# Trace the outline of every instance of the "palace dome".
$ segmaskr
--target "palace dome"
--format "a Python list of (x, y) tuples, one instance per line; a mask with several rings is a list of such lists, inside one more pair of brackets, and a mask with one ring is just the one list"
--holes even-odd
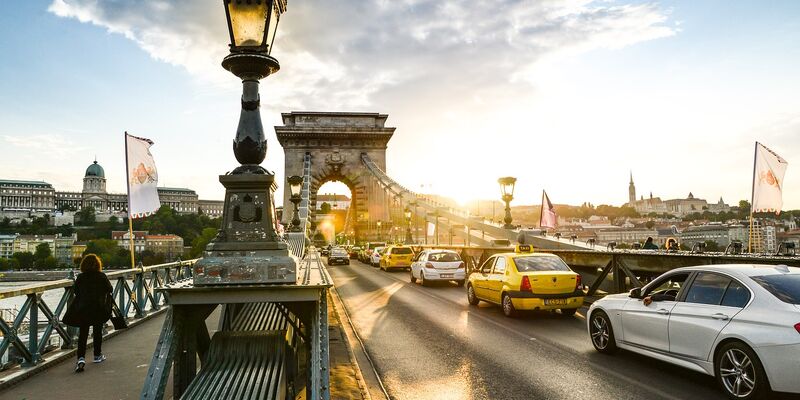
[(86, 169), (85, 176), (85, 177), (96, 176), (96, 177), (105, 178), (104, 169), (98, 164), (96, 160)]

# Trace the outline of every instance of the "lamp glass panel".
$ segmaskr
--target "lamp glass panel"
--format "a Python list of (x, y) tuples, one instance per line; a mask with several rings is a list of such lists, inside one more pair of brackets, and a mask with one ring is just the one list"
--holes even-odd
[(257, 47), (263, 45), (264, 35), (266, 24), (267, 9), (270, 2), (268, 1), (239, 2), (234, 0), (228, 3), (231, 27), (234, 40), (234, 45), (238, 47)]
[(267, 43), (269, 46), (268, 50), (271, 54), (273, 42), (275, 38), (280, 15), (278, 12), (277, 5), (273, 6), (269, 16), (269, 22)]
[(293, 196), (299, 196), (301, 191), (301, 187), (302, 185), (298, 183), (299, 184), (290, 184), (290, 189), (292, 197)]

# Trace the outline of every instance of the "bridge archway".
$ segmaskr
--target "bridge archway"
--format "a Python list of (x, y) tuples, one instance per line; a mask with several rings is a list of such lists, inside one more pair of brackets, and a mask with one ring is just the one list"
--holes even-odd
[[(364, 165), (361, 155), (366, 154), (376, 165), (385, 171), (387, 146), (396, 128), (384, 126), (389, 115), (374, 113), (304, 112), (282, 113), (283, 126), (275, 126), (276, 135), (285, 153), (285, 176), (303, 175), (303, 161), (306, 154), (310, 155), (311, 165), (309, 188), (309, 211), (313, 221), (317, 208), (316, 197), (321, 186), (328, 181), (339, 181), (347, 185), (351, 192), (351, 224), (357, 240), (367, 240), (377, 238), (379, 231), (376, 221), (389, 221), (390, 215), (387, 205), (388, 197)], [(292, 210), (288, 185), (284, 184), (284, 210)], [(291, 213), (283, 213), (284, 226), (291, 220)]]

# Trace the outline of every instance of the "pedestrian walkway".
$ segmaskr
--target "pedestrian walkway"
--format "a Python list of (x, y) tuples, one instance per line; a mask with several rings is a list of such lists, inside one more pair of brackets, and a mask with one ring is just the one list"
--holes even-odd
[[(108, 400), (138, 399), (140, 394), (164, 319), (164, 313), (104, 341), (103, 351), (109, 359), (100, 364), (87, 363), (85, 372), (78, 374), (74, 372), (74, 357), (45, 370), (7, 389), (0, 392), (0, 399), (7, 400), (99, 399)], [(356, 364), (352, 361), (345, 336), (336, 312), (332, 308), (332, 301), (329, 301), (329, 324), (331, 387), (332, 399), (357, 399), (368, 398), (360, 382)], [(208, 318), (207, 325), (212, 336), (216, 329), (219, 312), (217, 311)], [(172, 398), (172, 385), (169, 381), (165, 398)], [(87, 352), (91, 356), (91, 344)]]

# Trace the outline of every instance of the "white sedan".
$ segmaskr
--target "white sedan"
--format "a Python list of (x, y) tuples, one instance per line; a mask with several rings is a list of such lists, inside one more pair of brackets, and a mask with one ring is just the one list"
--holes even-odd
[(589, 335), (596, 350), (603, 353), (610, 353), (619, 348), (635, 352), (715, 377), (722, 388), (731, 399), (765, 398), (771, 391), (800, 393), (800, 277), (800, 268), (768, 265), (709, 265), (675, 269), (664, 274), (643, 287), (634, 289), (628, 294), (609, 295), (593, 303), (587, 317)]
[(379, 267), (381, 258), (386, 248), (384, 247), (376, 247), (371, 253), (369, 257), (369, 264), (374, 267)]
[(424, 250), (417, 255), (411, 265), (410, 274), (410, 281), (413, 283), (419, 279), (421, 284), (425, 286), (426, 282), (435, 281), (456, 281), (459, 286), (463, 286), (465, 282), (465, 265), (460, 256), (457, 252), (450, 250)]

